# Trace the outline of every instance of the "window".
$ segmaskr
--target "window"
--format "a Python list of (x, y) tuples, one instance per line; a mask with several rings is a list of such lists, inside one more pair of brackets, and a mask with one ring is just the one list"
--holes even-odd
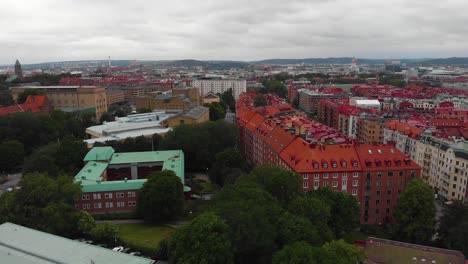
[(136, 197), (135, 192), (128, 192), (128, 197)]
[(394, 173), (392, 172), (394, 171), (388, 171), (388, 176), (391, 177), (392, 177)]
[(314, 181), (314, 187), (316, 190), (319, 186), (320, 182), (318, 181)]
[(388, 198), (386, 202), (388, 203), (386, 204), (390, 204), (390, 200)]
[(333, 178), (338, 178), (338, 173), (333, 173)]
[(319, 174), (318, 173), (314, 173), (314, 179), (319, 179)]
[(377, 199), (375, 202), (377, 206), (378, 205), (380, 204), (380, 200)]
[(353, 189), (352, 191), (352, 195), (356, 196), (358, 191), (356, 190), (358, 189)]
[(376, 195), (379, 196), (380, 196), (381, 192), (380, 190), (378, 191), (376, 191)]
[(322, 165), (323, 168), (327, 168), (328, 167), (328, 163), (327, 162), (323, 162)]
[(392, 186), (392, 181), (387, 181), (387, 186), (390, 186), (388, 187)]
[(323, 182), (323, 187), (328, 187), (329, 185), (329, 183), (327, 182)]
[(381, 181), (377, 181), (376, 184), (377, 187), (380, 187), (381, 185)]
[(375, 211), (376, 214), (379, 214), (380, 212), (379, 208), (378, 210), (377, 208)]
[(308, 188), (308, 182), (304, 182), (303, 184), (303, 188)]
[(333, 168), (337, 168), (337, 162), (332, 162), (332, 166)]
[(314, 161), (313, 166), (315, 169), (318, 169), (319, 165), (316, 161), (315, 163)]
[(399, 176), (403, 176), (404, 175), (404, 171), (399, 171)]
[(347, 165), (348, 164), (344, 161), (342, 161), (342, 164), (341, 164), (344, 169)]
[(338, 181), (333, 181), (332, 185), (333, 187), (337, 187), (338, 185)]
[(328, 175), (329, 177), (328, 173), (323, 173), (323, 177), (324, 179), (328, 179)]
[(358, 164), (355, 160), (353, 163), (353, 167), (357, 167), (358, 165)]
[(358, 186), (358, 181), (357, 180), (353, 180), (352, 185), (354, 186)]
[(343, 173), (342, 174), (342, 178), (346, 179), (347, 177), (347, 173), (345, 172)]
[(392, 191), (391, 190), (387, 190), (387, 195), (391, 195)]
[(377, 177), (380, 177), (378, 178), (382, 177), (382, 172), (377, 172)]
[(105, 193), (105, 199), (108, 199), (109, 197), (108, 193)]
[(353, 172), (353, 177), (358, 177), (359, 176), (359, 172)]
[(303, 179), (308, 179), (309, 175), (307, 174), (303, 174)]

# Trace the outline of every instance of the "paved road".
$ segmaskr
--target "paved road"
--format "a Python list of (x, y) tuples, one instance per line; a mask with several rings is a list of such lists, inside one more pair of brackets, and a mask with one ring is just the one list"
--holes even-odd
[(9, 174), (8, 177), (8, 181), (1, 185), (0, 186), (0, 191), (5, 191), (9, 188), (17, 186), (22, 177), (22, 173), (18, 173), (14, 174)]

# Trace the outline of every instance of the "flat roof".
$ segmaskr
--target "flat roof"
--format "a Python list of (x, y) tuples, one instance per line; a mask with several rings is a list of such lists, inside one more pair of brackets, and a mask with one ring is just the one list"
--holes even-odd
[(96, 263), (129, 264), (151, 264), (155, 262), (149, 259), (138, 257), (104, 248), (72, 240), (7, 222), (0, 226), (0, 258), (2, 263), (15, 264), (47, 264), (51, 263), (84, 264)]
[(365, 104), (380, 105), (380, 102), (377, 100), (364, 100), (359, 99), (355, 100), (356, 104)]
[(109, 163), (101, 162), (90, 161), (81, 169), (75, 177), (76, 182), (77, 181), (81, 181), (82, 186), (86, 185), (95, 184), (101, 181), (102, 180), (101, 176), (106, 169)]
[(115, 151), (112, 147), (108, 146), (104, 146), (100, 147), (95, 147), (88, 152), (83, 160), (86, 161), (91, 161), (91, 160), (95, 161), (110, 160), (110, 159), (115, 152)]

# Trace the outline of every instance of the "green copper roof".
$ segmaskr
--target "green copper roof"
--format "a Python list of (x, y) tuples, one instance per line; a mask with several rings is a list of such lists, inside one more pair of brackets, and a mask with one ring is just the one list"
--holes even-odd
[[(184, 162), (184, 153), (180, 150), (159, 151), (149, 152), (140, 152), (114, 153), (114, 149), (110, 147), (95, 147), (85, 156), (85, 162), (89, 156), (94, 157), (93, 159), (101, 160), (104, 162), (94, 161), (89, 161), (75, 177), (75, 182), (79, 182), (81, 184), (83, 193), (84, 192), (116, 191), (121, 190), (137, 190), (141, 188), (147, 179), (112, 181), (102, 181), (101, 175), (104, 173), (108, 166), (115, 165), (136, 164), (141, 163), (162, 162), (163, 164), (162, 170), (172, 170), (180, 178), (182, 183), (184, 184), (185, 173)], [(109, 160), (109, 163), (105, 162)]]
[(103, 161), (108, 160), (111, 158), (115, 151), (112, 147), (106, 146), (104, 147), (95, 147), (90, 150), (87, 154), (84, 159), (84, 161)]
[(93, 184), (83, 185), (82, 186), (82, 191), (85, 192), (96, 192), (109, 191), (130, 190), (138, 190), (142, 188), (144, 183), (146, 182), (146, 179), (138, 179), (138, 180), (116, 181), (107, 181)]
[(106, 169), (108, 165), (107, 163), (103, 162), (101, 162), (89, 161), (75, 177), (75, 182), (76, 182), (80, 181), (82, 186), (88, 185), (92, 185), (102, 180), (101, 176)]
[(150, 264), (155, 262), (147, 258), (138, 257), (104, 248), (76, 241), (28, 228), (8, 222), (0, 225), (0, 262), (11, 264), (53, 264), (58, 263), (81, 264), (89, 264), (93, 263), (98, 264), (102, 263), (123, 264)]

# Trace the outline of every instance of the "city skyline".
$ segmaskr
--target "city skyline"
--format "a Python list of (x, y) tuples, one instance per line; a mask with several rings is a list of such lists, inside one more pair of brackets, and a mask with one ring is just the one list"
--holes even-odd
[(45, 0), (47, 1), (6, 2), (0, 12), (3, 31), (0, 35), (0, 48), (3, 52), (0, 56), (0, 64), (9, 64), (18, 58), (22, 64), (55, 61), (107, 59), (107, 55), (114, 59), (161, 60), (195, 59), (204, 60), (227, 60), (246, 61), (276, 58), (308, 58), (354, 56), (362, 58), (396, 58), (459, 57), (468, 52), (468, 48), (459, 44), (468, 42), (466, 28), (459, 26), (468, 23), (468, 19), (462, 11), (468, 9), (468, 3), (458, 0), (430, 3), (426, 1), (346, 1), (342, 0), (320, 1), (234, 1), (204, 1), (195, 5), (189, 1), (166, 2), (122, 1), (82, 1), (78, 2)]

